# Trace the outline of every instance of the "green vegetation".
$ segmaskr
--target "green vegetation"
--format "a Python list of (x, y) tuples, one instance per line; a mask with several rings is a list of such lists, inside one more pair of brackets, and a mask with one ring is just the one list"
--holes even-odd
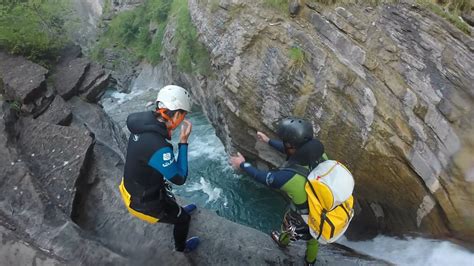
[(459, 0), (439, 1), (433, 2), (429, 0), (417, 0), (417, 3), (422, 6), (429, 9), (438, 15), (444, 18), (450, 22), (454, 25), (459, 29), (468, 34), (470, 34), (470, 29), (468, 25), (460, 17), (461, 13), (469, 11), (471, 8), (471, 4), (469, 0)]
[(287, 14), (289, 9), (289, 1), (287, 0), (265, 0), (265, 2), (264, 2), (267, 7), (270, 7), (275, 9), (278, 10), (284, 14)]
[(92, 53), (93, 57), (99, 60), (103, 59), (105, 49), (116, 49), (122, 51), (133, 60), (146, 60), (150, 63), (156, 65), (161, 59), (162, 44), (167, 25), (172, 21), (176, 21), (176, 30), (173, 36), (173, 44), (176, 48), (176, 63), (179, 69), (188, 73), (192, 72), (206, 74), (210, 73), (210, 62), (208, 53), (204, 46), (198, 41), (196, 30), (192, 23), (187, 5), (187, 0), (146, 0), (143, 5), (132, 10), (122, 12), (112, 19), (105, 33)]
[(18, 112), (22, 112), (21, 111), (22, 104), (18, 101), (12, 101), (10, 102), (9, 103), (10, 107), (13, 111), (14, 110)]
[(54, 60), (59, 50), (65, 46), (69, 41), (66, 29), (71, 26), (70, 21), (71, 13), (69, 0), (10, 0), (10, 1), (0, 1), (0, 47), (7, 50), (12, 53), (22, 55), (36, 62), (44, 64), (51, 60)]
[(471, 0), (437, 0), (436, 3), (441, 6), (442, 6), (450, 11), (464, 12), (468, 12), (471, 10), (473, 3)]
[(172, 8), (172, 12), (176, 19), (177, 26), (175, 35), (174, 44), (177, 48), (177, 65), (179, 69), (189, 73), (192, 72), (208, 75), (210, 72), (210, 61), (207, 49), (198, 41), (198, 37), (196, 29), (192, 23), (188, 9), (187, 0), (174, 0)]
[(104, 35), (92, 52), (92, 56), (99, 60), (103, 60), (104, 49), (111, 48), (122, 50), (135, 60), (140, 60), (146, 58), (150, 63), (155, 64), (159, 61), (161, 48), (161, 44), (167, 19), (171, 6), (172, 0), (148, 0), (141, 6), (133, 10), (124, 11), (112, 19)]
[(306, 61), (306, 56), (304, 51), (299, 47), (297, 46), (293, 46), (295, 47), (290, 48), (289, 53), (289, 57), (291, 61), (290, 64), (290, 69), (292, 70), (301, 69), (307, 60)]
[(210, 10), (212, 13), (216, 12), (219, 8), (219, 0), (209, 0), (208, 5), (210, 6)]

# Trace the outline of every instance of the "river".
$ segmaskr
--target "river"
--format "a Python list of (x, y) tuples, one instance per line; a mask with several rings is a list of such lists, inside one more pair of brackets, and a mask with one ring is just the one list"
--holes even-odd
[[(197, 106), (187, 117), (193, 123), (193, 130), (189, 140), (189, 176), (185, 185), (173, 187), (175, 194), (186, 201), (196, 203), (198, 207), (213, 210), (219, 215), (228, 219), (257, 229), (267, 233), (279, 227), (286, 204), (283, 195), (276, 191), (271, 190), (248, 177), (232, 170), (227, 161), (227, 156), (222, 144), (215, 134), (214, 129)], [(357, 242), (341, 238), (340, 243), (362, 253), (400, 265), (474, 265), (474, 254), (460, 246), (450, 242), (428, 239), (419, 237), (415, 238), (409, 237), (402, 239), (384, 236), (379, 236), (372, 240)], [(157, 93), (157, 89), (148, 89), (142, 90), (132, 89), (132, 93), (126, 94), (113, 91), (108, 91), (101, 102), (106, 112), (127, 131), (125, 127), (126, 118), (129, 113), (153, 109), (146, 105), (155, 98)], [(177, 144), (175, 136), (172, 143)]]

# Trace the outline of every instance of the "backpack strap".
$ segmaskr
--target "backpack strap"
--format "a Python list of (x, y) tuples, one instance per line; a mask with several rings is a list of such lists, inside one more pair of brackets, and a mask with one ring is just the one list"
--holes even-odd
[[(318, 201), (320, 201), (313, 186), (309, 180), (308, 181), (308, 176), (311, 171), (310, 169), (300, 165), (294, 164), (286, 167), (280, 168), (280, 170), (284, 170), (291, 171), (302, 176), (306, 178), (306, 184), (309, 184), (309, 186), (312, 192)], [(321, 218), (319, 232), (318, 237), (315, 239), (319, 240), (322, 234), (325, 221), (329, 221), (332, 230), (331, 233), (332, 235), (334, 232), (334, 225), (328, 220), (326, 216), (327, 210), (323, 209), (321, 214)]]
[(292, 164), (282, 168), (279, 169), (281, 170), (285, 170), (294, 172), (300, 175), (301, 175), (307, 179), (308, 176), (311, 170), (301, 165), (296, 164)]
[(280, 170), (284, 170), (291, 171), (304, 177), (305, 177), (307, 185), (308, 183), (313, 193), (316, 197), (319, 201), (319, 199), (314, 188), (311, 183), (308, 179), (308, 176), (311, 171), (310, 169), (300, 165), (296, 164), (293, 164), (286, 167), (280, 168)]

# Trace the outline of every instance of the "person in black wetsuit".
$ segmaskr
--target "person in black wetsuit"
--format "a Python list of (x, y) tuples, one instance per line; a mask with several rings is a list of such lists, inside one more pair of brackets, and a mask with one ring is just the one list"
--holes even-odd
[(287, 156), (285, 164), (280, 168), (276, 170), (266, 171), (258, 169), (251, 165), (240, 153), (230, 157), (230, 164), (236, 169), (240, 169), (247, 173), (260, 183), (282, 191), (287, 195), (290, 202), (290, 206), (284, 217), (281, 232), (276, 231), (272, 232), (272, 239), (275, 240), (280, 247), (285, 247), (293, 240), (301, 239), (307, 241), (307, 246), (305, 258), (306, 265), (312, 265), (315, 263), (319, 247), (317, 240), (311, 237), (308, 226), (304, 218), (309, 214), (307, 196), (305, 189), (306, 177), (303, 176), (290, 169), (295, 165), (301, 166), (311, 169), (315, 168), (320, 162), (326, 160), (327, 156), (324, 153), (324, 145), (318, 140), (313, 138), (313, 129), (311, 123), (303, 119), (290, 117), (282, 120), (279, 122), (277, 133), (281, 140), (269, 139), (263, 132), (257, 132), (257, 139), (270, 145), (270, 146), (283, 153)]
[[(199, 237), (194, 237), (186, 240), (188, 233), (191, 218), (190, 213), (197, 208), (193, 203), (184, 207), (179, 206), (170, 190), (169, 181), (178, 185), (185, 184), (188, 172), (187, 152), (188, 138), (192, 129), (192, 124), (184, 118), (191, 108), (191, 99), (189, 93), (181, 87), (173, 85), (167, 85), (160, 90), (156, 101), (157, 107), (155, 111), (149, 111), (130, 114), (127, 119), (127, 126), (131, 133), (128, 144), (124, 173), (124, 177), (120, 185), (120, 190), (124, 203), (131, 214), (150, 223), (165, 223), (174, 224), (174, 230), (175, 250), (182, 252), (189, 252), (195, 249), (199, 243)], [(179, 156), (175, 159), (172, 145), (168, 142), (171, 138), (171, 132), (182, 123), (178, 148)]]

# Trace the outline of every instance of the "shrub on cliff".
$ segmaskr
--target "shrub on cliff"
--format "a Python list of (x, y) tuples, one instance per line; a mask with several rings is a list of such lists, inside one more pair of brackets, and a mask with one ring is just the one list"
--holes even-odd
[(208, 52), (205, 48), (198, 40), (196, 30), (191, 20), (186, 0), (147, 0), (140, 6), (132, 10), (123, 11), (114, 17), (107, 27), (97, 46), (92, 50), (92, 56), (98, 60), (103, 61), (108, 49), (121, 51), (132, 60), (145, 60), (152, 64), (156, 64), (160, 62), (164, 35), (171, 17), (176, 24), (176, 30), (173, 39), (173, 44), (176, 48), (176, 63), (179, 70), (189, 73), (193, 72), (207, 75), (210, 71), (210, 64)]
[(97, 46), (93, 49), (92, 56), (99, 60), (103, 59), (105, 49), (115, 48), (125, 50), (133, 60), (140, 60), (145, 59), (153, 64), (157, 64), (160, 58), (161, 45), (167, 20), (171, 7), (172, 0), (146, 0), (144, 4), (132, 10), (123, 11), (114, 17), (107, 27)]
[(59, 50), (69, 42), (66, 32), (68, 22), (66, 18), (69, 14), (69, 0), (50, 0), (46, 1), (42, 0), (13, 0), (11, 1), (0, 1), (0, 47), (7, 50), (12, 53), (22, 55), (34, 61), (43, 63), (54, 58)]

